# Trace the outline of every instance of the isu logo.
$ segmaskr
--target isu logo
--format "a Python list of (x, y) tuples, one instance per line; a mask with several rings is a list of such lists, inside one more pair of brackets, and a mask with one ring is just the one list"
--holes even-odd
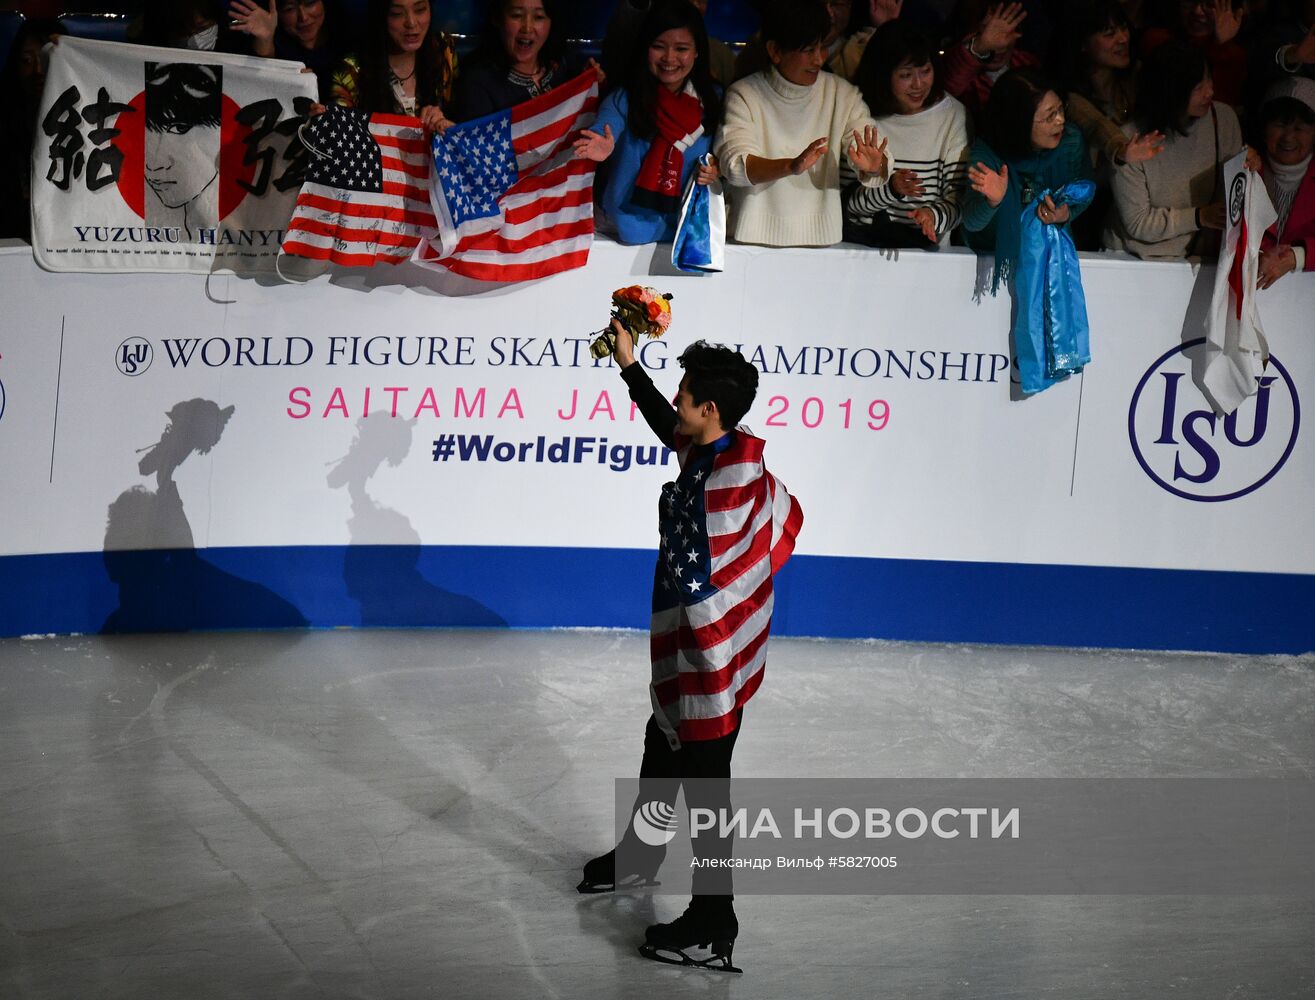
[(153, 349), (149, 341), (139, 337), (130, 337), (121, 343), (116, 350), (115, 363), (120, 372), (130, 377), (140, 375), (150, 367), (153, 359)]
[(1187, 500), (1210, 502), (1233, 500), (1259, 489), (1279, 472), (1294, 449), (1300, 425), (1299, 399), (1292, 377), (1273, 355), (1256, 393), (1225, 418), (1215, 414), (1192, 380), (1193, 367), (1203, 364), (1205, 339), (1201, 338), (1175, 348), (1158, 358), (1138, 383), (1130, 406), (1128, 428), (1132, 451), (1145, 473), (1163, 489)]

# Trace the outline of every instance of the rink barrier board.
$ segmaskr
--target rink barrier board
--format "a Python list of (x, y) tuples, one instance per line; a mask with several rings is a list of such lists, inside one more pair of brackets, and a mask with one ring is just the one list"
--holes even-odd
[[(164, 558), (196, 559), (213, 579), (211, 584), (124, 597), (122, 604), (140, 609), (132, 618), (111, 620), (120, 605), (120, 586), (109, 579), (103, 552), (0, 557), (0, 631), (3, 635), (293, 627), (378, 627), (645, 628), (655, 552), (631, 549), (426, 546), (319, 546), (202, 549), (183, 553), (115, 552), (118, 579), (149, 579)], [(775, 635), (935, 642), (1299, 654), (1315, 650), (1315, 616), (1290, 611), (1315, 607), (1315, 576), (1287, 574), (831, 557), (799, 555), (778, 575)], [(268, 591), (301, 616), (289, 621), (256, 597)], [(356, 587), (343, 580), (349, 554)], [(1221, 595), (1229, 595), (1228, 614), (1219, 613)]]

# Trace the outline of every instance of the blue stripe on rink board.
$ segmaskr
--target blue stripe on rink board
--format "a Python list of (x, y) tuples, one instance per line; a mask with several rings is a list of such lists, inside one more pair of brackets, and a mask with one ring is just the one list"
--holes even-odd
[[(636, 550), (474, 547), (341, 546), (207, 549), (201, 551), (90, 553), (0, 557), (0, 633), (4, 635), (290, 627), (506, 626), (524, 628), (575, 626), (646, 628), (654, 552)], [(778, 577), (775, 634), (943, 642), (1226, 651), (1242, 653), (1300, 653), (1315, 650), (1315, 576), (1149, 569), (796, 556)]]

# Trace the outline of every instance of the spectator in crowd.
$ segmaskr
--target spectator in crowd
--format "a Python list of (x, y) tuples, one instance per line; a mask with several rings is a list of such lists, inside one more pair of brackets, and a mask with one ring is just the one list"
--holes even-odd
[(825, 37), (830, 27), (825, 10), (809, 0), (777, 0), (763, 13), (763, 42), (772, 66), (732, 85), (726, 96), (726, 116), (717, 155), (731, 188), (732, 236), (742, 242), (778, 246), (829, 246), (843, 238), (843, 213), (840, 207), (840, 156), (848, 157), (863, 187), (878, 187), (888, 179), (888, 152), (858, 88), (821, 68), (826, 61)]
[(735, 83), (727, 94), (725, 118), (717, 151), (722, 170), (731, 185), (732, 205), (731, 234), (737, 241), (775, 246), (829, 246), (842, 240), (843, 220), (840, 193), (840, 156), (847, 156), (863, 186), (875, 187), (887, 182), (888, 152), (858, 88), (823, 69), (827, 53), (825, 41), (832, 24), (825, 10), (813, 0), (776, 0), (764, 11), (761, 34), (771, 66)]
[(711, 77), (708, 44), (703, 19), (697, 8), (686, 0), (656, 0), (641, 25), (628, 78), (604, 100), (592, 130), (583, 132), (575, 145), (576, 155), (600, 162), (613, 158), (601, 204), (623, 244), (640, 244), (673, 240), (682, 196), (691, 174), (703, 185), (719, 178), (715, 158), (710, 166), (699, 166), (698, 159), (711, 150), (713, 135), (721, 118), (722, 98)]
[(346, 55), (345, 37), (347, 28), (345, 17), (336, 0), (234, 0), (229, 9), (233, 30), (248, 35), (254, 55), (301, 62), (316, 75), (321, 99), (327, 99), (330, 93), (332, 74)]
[(1244, 148), (1238, 117), (1229, 105), (1215, 101), (1212, 80), (1204, 51), (1182, 42), (1167, 42), (1148, 57), (1142, 70), (1133, 120), (1124, 126), (1125, 132), (1163, 132), (1166, 137), (1162, 153), (1151, 160), (1121, 164), (1113, 173), (1114, 206), (1106, 225), (1104, 243), (1107, 249), (1122, 250), (1144, 258), (1177, 258), (1215, 254), (1225, 218), (1221, 165)]
[(1163, 134), (1157, 133), (1126, 135), (1122, 126), (1130, 120), (1136, 92), (1136, 74), (1132, 51), (1132, 27), (1122, 5), (1114, 0), (1095, 0), (1070, 9), (1058, 57), (1067, 74), (1068, 94), (1066, 105), (1067, 118), (1083, 132), (1099, 181), (1097, 196), (1072, 231), (1078, 249), (1099, 249), (1102, 223), (1111, 202), (1109, 174), (1113, 166), (1127, 162), (1142, 162), (1156, 155), (1163, 147)]
[(251, 49), (245, 38), (234, 29), (230, 19), (225, 16), (224, 0), (145, 0), (139, 23), (130, 34), (130, 40), (153, 46), (228, 53), (248, 53)]
[(1315, 0), (1287, 0), (1286, 11), (1271, 24), (1251, 46), (1251, 72), (1257, 83), (1263, 86), (1277, 79), (1293, 76), (1315, 79)]
[[(832, 62), (840, 57), (846, 41), (846, 33), (854, 19), (854, 0), (812, 0), (821, 9), (827, 18), (827, 29), (822, 39), (824, 65), (828, 70), (832, 69)], [(738, 80), (766, 69), (772, 64), (765, 47), (765, 40), (760, 31), (752, 36), (736, 61), (734, 77)], [(769, 7), (774, 0), (762, 0), (762, 2), (754, 2), (754, 6), (761, 8)], [(856, 68), (857, 56), (854, 63)]]
[[(970, 149), (968, 177), (969, 189), (966, 193), (962, 220), (967, 244), (977, 250), (995, 253), (997, 281), (1009, 276), (1019, 253), (1021, 242), (1021, 215), (1045, 190), (1055, 192), (1069, 182), (1091, 178), (1091, 164), (1080, 129), (1066, 121), (1064, 101), (1059, 91), (1037, 70), (1026, 68), (1006, 72), (992, 89), (979, 137)], [(1082, 209), (1058, 203), (1048, 195), (1036, 207), (1037, 216), (1044, 224), (1067, 226)]]
[(977, 10), (982, 10), (977, 30), (950, 47), (945, 54), (945, 90), (964, 104), (974, 119), (980, 118), (987, 106), (990, 94), (997, 80), (1010, 70), (1040, 66), (1040, 58), (1017, 44), (1022, 36), (1021, 28), (1028, 15), (1022, 2), (1002, 3), (986, 6), (978, 0), (966, 0), (960, 5), (959, 18), (964, 19)]
[(1069, 74), (1069, 86), (1066, 110), (1068, 120), (1080, 128), (1093, 154), (1103, 154), (1109, 163), (1140, 162), (1155, 156), (1164, 137), (1158, 133), (1127, 135), (1122, 127), (1130, 120), (1136, 93), (1136, 75), (1131, 47), (1132, 27), (1121, 4), (1108, 0), (1097, 0), (1071, 12), (1063, 55), (1063, 64)]
[(872, 246), (937, 248), (948, 243), (950, 232), (959, 225), (961, 193), (966, 177), (969, 144), (965, 109), (957, 99), (944, 93), (936, 70), (936, 47), (927, 36), (896, 19), (877, 29), (867, 46), (859, 70), (858, 84), (880, 131), (899, 152), (891, 161), (891, 183), (875, 188), (859, 186), (847, 164), (841, 169), (844, 183), (845, 240)]
[(479, 48), (462, 69), (455, 83), (452, 118), (461, 121), (470, 120), (516, 105), (548, 91), (570, 78), (572, 74), (566, 63), (564, 28), (557, 11), (559, 0), (489, 0), (486, 21)]
[(849, 32), (836, 52), (828, 61), (827, 68), (851, 82), (857, 82), (861, 60), (874, 32), (885, 24), (900, 18), (906, 0), (863, 0), (861, 16), (859, 7), (853, 8)]
[(1315, 157), (1315, 80), (1293, 77), (1274, 84), (1266, 94), (1261, 108), (1264, 142), (1263, 175), (1267, 189), (1279, 219), (1263, 237), (1258, 284), (1266, 289), (1289, 272), (1315, 272)]
[(1247, 52), (1236, 40), (1244, 19), (1245, 7), (1243, 0), (1212, 0), (1193, 2), (1178, 0), (1176, 18), (1171, 27), (1151, 27), (1142, 34), (1142, 52), (1147, 57), (1172, 38), (1201, 50), (1209, 65), (1216, 99), (1236, 109), (1242, 106), (1247, 70)]
[(17, 30), (0, 75), (0, 92), (7, 97), (0, 109), (0, 133), (6, 140), (0, 147), (0, 238), (30, 239), (31, 161), (46, 70), (45, 44), (66, 33), (58, 21), (31, 19), (23, 22)]
[[(632, 68), (629, 61), (642, 20), (654, 4), (654, 0), (619, 0), (603, 41), (602, 64), (610, 79), (625, 83)], [(724, 91), (735, 78), (735, 56), (727, 42), (708, 36), (708, 62), (712, 78)], [(708, 0), (689, 0), (706, 20), (709, 5)]]
[(433, 22), (430, 0), (369, 0), (362, 51), (346, 57), (332, 78), (332, 101), (340, 107), (356, 108), (372, 113), (418, 114), (429, 128), (438, 131), (450, 123), (443, 110), (450, 102), (458, 64), (453, 37), (437, 29)]

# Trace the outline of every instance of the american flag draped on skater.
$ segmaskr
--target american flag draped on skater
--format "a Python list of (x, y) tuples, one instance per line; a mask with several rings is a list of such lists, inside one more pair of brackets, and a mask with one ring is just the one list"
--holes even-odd
[(677, 482), (665, 484), (660, 503), (660, 548), (654, 583), (651, 630), (652, 700), (656, 719), (671, 741), (716, 739), (734, 730), (737, 711), (761, 685), (774, 602), (773, 575), (791, 555), (804, 516), (797, 502), (763, 464), (763, 440), (738, 430), (723, 450), (693, 451), (686, 440), (677, 441), (682, 473)]
[(574, 157), (572, 142), (578, 132), (592, 124), (598, 104), (598, 73), (591, 69), (547, 93), (505, 111), (450, 127), (432, 140), (433, 171), (429, 187), (437, 231), (421, 241), (414, 258), (419, 264), (448, 270), (478, 280), (504, 282), (531, 280), (585, 265), (593, 235), (593, 182), (595, 162)]

